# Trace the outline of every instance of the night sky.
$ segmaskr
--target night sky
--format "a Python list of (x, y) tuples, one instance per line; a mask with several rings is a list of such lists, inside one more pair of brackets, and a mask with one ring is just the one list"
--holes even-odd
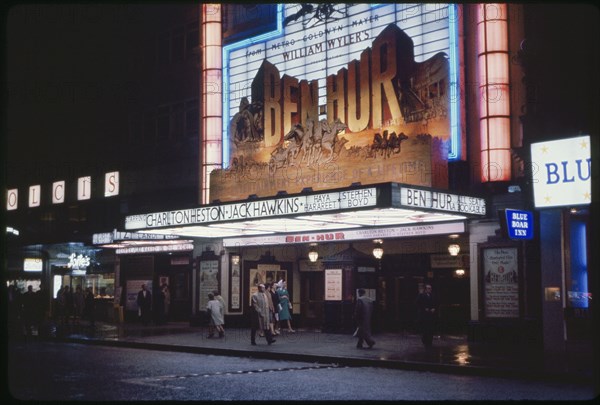
[(47, 177), (54, 178), (62, 176), (74, 177), (86, 174), (79, 172), (81, 167), (105, 167), (107, 162), (122, 159), (120, 141), (127, 136), (128, 127), (127, 118), (128, 110), (140, 96), (140, 85), (136, 80), (135, 37), (144, 21), (143, 6), (115, 5), (70, 4), (66, 5), (21, 5), (8, 9), (6, 21), (6, 61), (5, 68), (8, 92), (5, 149), (7, 169), (7, 185), (11, 186), (13, 178), (29, 181)]
[[(7, 185), (22, 186), (63, 176), (76, 177), (81, 175), (78, 164), (106, 167), (106, 162), (134, 158), (121, 155), (120, 141), (128, 135), (127, 113), (130, 108), (145, 97), (142, 82), (136, 80), (143, 66), (136, 61), (136, 51), (142, 41), (136, 35), (144, 24), (150, 24), (148, 8), (161, 6), (150, 3), (134, 5), (95, 5), (91, 4), (45, 5), (22, 5), (11, 8), (6, 12), (5, 65), (7, 98), (5, 131), (3, 135)], [(523, 17), (526, 24), (527, 46), (533, 61), (531, 66), (535, 74), (528, 77), (533, 96), (529, 98), (531, 110), (542, 116), (539, 136), (547, 137), (565, 137), (598, 131), (598, 101), (600, 97), (598, 85), (598, 8), (587, 4), (561, 5), (531, 4), (528, 12)]]

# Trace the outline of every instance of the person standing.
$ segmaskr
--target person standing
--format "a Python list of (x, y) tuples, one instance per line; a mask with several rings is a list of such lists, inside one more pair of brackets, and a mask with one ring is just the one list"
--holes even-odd
[(274, 335), (279, 335), (278, 329), (279, 325), (278, 326), (279, 314), (279, 296), (276, 291), (276, 283), (274, 282), (269, 285), (267, 289), (267, 293), (271, 296), (271, 300), (273, 305), (273, 311), (271, 315), (271, 329)]
[(91, 327), (95, 327), (95, 299), (92, 288), (88, 287), (86, 290), (84, 302), (84, 314), (88, 318)]
[(28, 285), (27, 290), (22, 297), (22, 314), (24, 329), (24, 334), (27, 336), (32, 336), (35, 323), (37, 308), (37, 301), (33, 289), (33, 285)]
[(287, 332), (295, 332), (291, 326), (291, 321), (292, 317), (291, 315), (292, 305), (290, 299), (288, 290), (286, 288), (286, 282), (281, 279), (279, 283), (280, 287), (277, 291), (279, 298), (279, 321), (281, 326), (284, 321), (287, 321)]
[(421, 340), (425, 347), (428, 348), (432, 346), (435, 319), (437, 315), (437, 304), (435, 298), (432, 293), (432, 287), (430, 284), (426, 284), (423, 292), (418, 295), (416, 302), (418, 320), (421, 330)]
[(259, 329), (263, 331), (269, 345), (276, 342), (276, 341), (273, 337), (269, 328), (269, 310), (267, 298), (265, 294), (265, 288), (264, 284), (259, 284), (257, 292), (252, 295), (251, 300), (252, 311), (251, 313), (252, 317), (251, 324), (251, 344), (256, 346), (256, 331)]
[(169, 313), (170, 309), (171, 297), (170, 290), (168, 284), (164, 283), (162, 287), (162, 290), (164, 298), (164, 322), (167, 323), (169, 319)]
[(357, 299), (354, 313), (354, 317), (358, 327), (357, 335), (358, 337), (357, 348), (363, 348), (363, 342), (366, 342), (369, 348), (371, 348), (376, 344), (371, 335), (371, 321), (373, 310), (373, 300), (365, 295), (365, 290), (361, 288), (358, 291), (358, 297)]
[(214, 330), (218, 331), (220, 339), (224, 337), (224, 331), (223, 327), (224, 321), (224, 308), (220, 301), (215, 298), (214, 294), (210, 293), (208, 295), (209, 300), (207, 304), (207, 310), (210, 316), (209, 327), (209, 333), (207, 337), (211, 339), (214, 335)]
[(74, 323), (78, 325), (83, 316), (84, 305), (85, 303), (85, 299), (81, 285), (78, 285), (74, 294), (73, 295)]
[(148, 325), (151, 315), (152, 297), (150, 291), (148, 291), (145, 284), (142, 284), (141, 289), (138, 293), (137, 299), (137, 303), (139, 310), (138, 312), (142, 322), (144, 325)]

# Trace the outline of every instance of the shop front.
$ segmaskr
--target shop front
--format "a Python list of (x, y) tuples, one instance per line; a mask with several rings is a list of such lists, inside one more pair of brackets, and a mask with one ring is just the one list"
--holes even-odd
[[(111, 310), (116, 321), (138, 321), (138, 314), (137, 295), (144, 284), (152, 296), (152, 318), (155, 323), (163, 323), (170, 320), (177, 321), (188, 320), (191, 312), (192, 292), (193, 244), (191, 240), (171, 235), (154, 235), (115, 231), (107, 233), (95, 234), (93, 238), (95, 246), (100, 247), (104, 250), (112, 252), (115, 258), (116, 279), (114, 285), (114, 300), (111, 300)], [(167, 286), (169, 298), (165, 303), (162, 289)]]

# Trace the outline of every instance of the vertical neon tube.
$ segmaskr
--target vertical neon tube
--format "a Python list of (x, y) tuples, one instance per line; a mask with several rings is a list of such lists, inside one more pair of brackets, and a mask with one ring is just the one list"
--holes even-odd
[(201, 46), (202, 54), (202, 87), (201, 91), (202, 97), (201, 125), (202, 129), (201, 148), (201, 173), (202, 189), (200, 199), (202, 204), (210, 203), (210, 174), (213, 170), (222, 166), (222, 141), (221, 137), (222, 129), (222, 75), (221, 50), (222, 46), (221, 19), (221, 4), (203, 4), (202, 9), (202, 42)]
[(479, 79), (480, 98), (479, 103), (481, 154), (481, 182), (507, 181), (511, 179), (510, 129), (509, 72), (507, 4), (485, 4), (477, 5), (477, 60)]

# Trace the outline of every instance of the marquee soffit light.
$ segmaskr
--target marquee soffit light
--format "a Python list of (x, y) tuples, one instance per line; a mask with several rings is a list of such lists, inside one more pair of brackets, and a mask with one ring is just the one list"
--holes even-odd
[(308, 254), (309, 260), (314, 263), (315, 262), (317, 261), (319, 255), (316, 249), (316, 243), (311, 243), (310, 246)]
[(457, 244), (450, 244), (448, 247), (448, 251), (451, 256), (456, 256), (459, 254), (460, 250), (460, 246)]
[(382, 239), (376, 239), (372, 242), (374, 242), (375, 246), (373, 250), (373, 254), (376, 259), (381, 259), (383, 255), (384, 252), (382, 247), (383, 241)]

